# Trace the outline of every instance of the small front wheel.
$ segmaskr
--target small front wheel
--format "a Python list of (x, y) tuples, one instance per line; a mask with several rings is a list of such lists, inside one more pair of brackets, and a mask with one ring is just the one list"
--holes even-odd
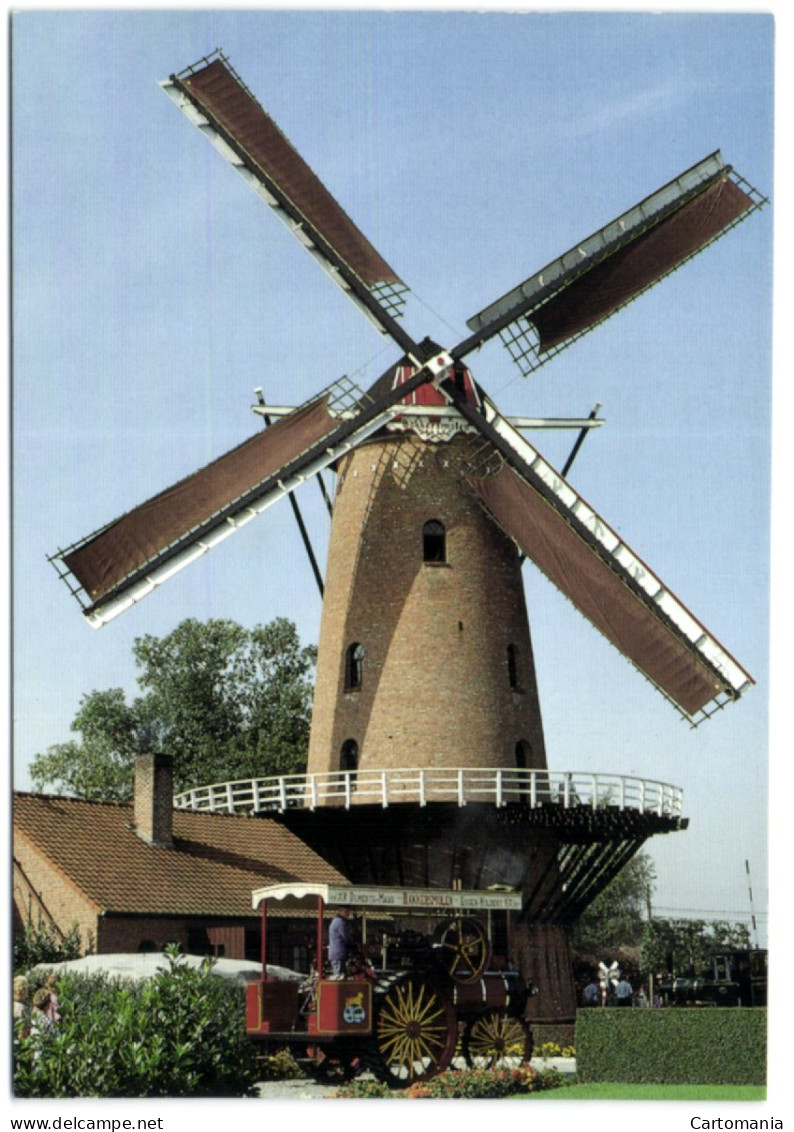
[(532, 1037), (530, 1027), (524, 1019), (510, 1017), (498, 1011), (490, 1011), (475, 1018), (468, 1023), (463, 1039), (463, 1053), (469, 1067), (490, 1068), (517, 1067), (530, 1060), (532, 1053)]

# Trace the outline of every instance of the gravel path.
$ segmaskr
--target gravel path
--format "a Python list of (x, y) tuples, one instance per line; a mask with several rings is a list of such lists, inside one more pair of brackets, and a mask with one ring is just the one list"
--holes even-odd
[(334, 1095), (338, 1091), (335, 1087), (318, 1083), (308, 1080), (290, 1080), (262, 1082), (257, 1087), (258, 1094), (261, 1098), (284, 1100), (311, 1099), (320, 1099)]

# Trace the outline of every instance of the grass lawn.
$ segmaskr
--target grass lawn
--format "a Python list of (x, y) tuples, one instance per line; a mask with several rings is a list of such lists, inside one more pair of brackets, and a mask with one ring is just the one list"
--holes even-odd
[(652, 1101), (664, 1100), (677, 1101), (705, 1100), (722, 1101), (762, 1101), (766, 1099), (766, 1086), (720, 1085), (700, 1085), (616, 1084), (599, 1082), (567, 1085), (561, 1088), (526, 1095), (514, 1099), (531, 1100), (590, 1100), (594, 1099)]

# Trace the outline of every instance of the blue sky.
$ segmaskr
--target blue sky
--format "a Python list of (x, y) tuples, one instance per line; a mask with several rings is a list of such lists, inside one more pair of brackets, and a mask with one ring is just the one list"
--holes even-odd
[[(66, 739), (82, 693), (117, 686), (136, 693), (131, 643), (145, 633), (164, 635), (186, 617), (228, 617), (250, 626), (283, 615), (295, 620), (305, 643), (318, 639), (320, 601), (288, 506), (276, 508), (101, 632), (89, 628), (46, 558), (238, 443), (260, 426), (249, 408), (258, 385), (274, 403), (298, 403), (346, 372), (366, 386), (396, 358), (396, 351), (370, 327), (173, 106), (156, 84), (218, 46), (354, 219), (412, 288), (407, 329), (451, 346), (464, 336), (467, 317), (715, 149), (766, 196), (773, 193), (773, 20), (761, 14), (255, 12), (25, 11), (12, 20), (14, 786), (29, 789), (28, 764), (37, 752)], [(475, 375), (507, 414), (582, 416), (601, 401), (607, 425), (587, 440), (570, 480), (754, 676), (757, 688), (695, 731), (528, 565), (524, 569), (550, 766), (632, 774), (683, 786), (690, 830), (649, 843), (658, 870), (657, 913), (747, 920), (749, 912), (745, 859), (750, 861), (761, 942), (765, 942), (767, 772), (772, 210), (770, 206), (537, 374), (523, 380), (497, 342), (469, 359)], [(311, 484), (300, 496), (318, 550), (324, 554), (328, 519)], [(530, 438), (560, 467), (575, 437), (536, 433)]]

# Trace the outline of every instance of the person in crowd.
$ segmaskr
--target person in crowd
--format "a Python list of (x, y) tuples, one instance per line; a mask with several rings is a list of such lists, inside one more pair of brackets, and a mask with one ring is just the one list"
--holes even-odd
[(633, 989), (631, 983), (622, 975), (615, 989), (615, 995), (618, 1006), (631, 1006), (633, 999)]
[(27, 1008), (29, 1004), (29, 990), (27, 978), (23, 975), (19, 975), (13, 978), (13, 1015), (14, 1019), (20, 1018), (24, 1017)]
[(32, 1000), (31, 1025), (31, 1030), (48, 1031), (54, 1024), (53, 1014), (57, 1015), (57, 1004), (52, 1003), (52, 992), (48, 984), (38, 988), (33, 994)]
[(57, 1023), (61, 1017), (58, 1008), (58, 1000), (56, 987), (58, 978), (53, 971), (48, 977), (45, 984), (46, 988), (49, 993), (49, 999), (46, 1010), (47, 1016), (53, 1024)]
[(589, 1007), (599, 1005), (600, 999), (600, 990), (598, 984), (592, 979), (584, 989), (583, 994), (584, 1004)]

